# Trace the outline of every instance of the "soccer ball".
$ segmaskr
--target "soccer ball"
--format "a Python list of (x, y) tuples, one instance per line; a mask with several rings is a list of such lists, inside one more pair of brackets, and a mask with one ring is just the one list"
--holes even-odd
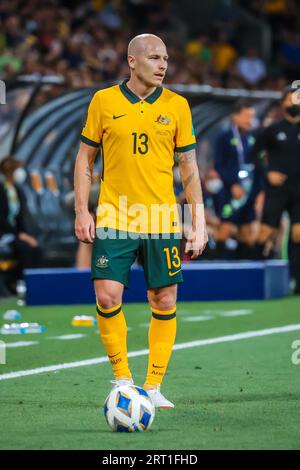
[(113, 431), (126, 432), (145, 431), (149, 429), (155, 416), (155, 408), (147, 392), (143, 388), (133, 385), (123, 385), (113, 389), (105, 400), (104, 407), (104, 414), (107, 422)]

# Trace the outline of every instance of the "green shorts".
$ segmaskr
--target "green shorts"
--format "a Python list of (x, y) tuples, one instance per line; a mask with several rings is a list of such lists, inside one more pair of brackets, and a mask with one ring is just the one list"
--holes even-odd
[[(180, 234), (140, 234), (124, 232), (112, 229), (97, 229), (92, 252), (92, 268), (91, 273), (92, 279), (109, 279), (118, 281), (123, 284), (128, 288), (130, 284), (130, 268), (137, 258), (141, 260), (148, 288), (157, 288), (169, 285), (183, 282), (181, 271), (180, 248)], [(114, 233), (116, 238), (111, 238)]]

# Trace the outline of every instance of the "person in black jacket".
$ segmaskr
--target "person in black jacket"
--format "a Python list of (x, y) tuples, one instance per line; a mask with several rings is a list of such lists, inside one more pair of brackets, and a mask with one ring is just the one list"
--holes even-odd
[(300, 293), (300, 101), (299, 91), (288, 87), (283, 93), (281, 104), (284, 112), (284, 119), (271, 125), (260, 132), (257, 136), (256, 142), (251, 152), (256, 167), (264, 170), (266, 177), (266, 190), (261, 229), (258, 238), (257, 250), (259, 258), (264, 258), (264, 246), (274, 235), (275, 230), (279, 228), (281, 217), (284, 211), (288, 212), (291, 224), (290, 262), (291, 273), (296, 282), (295, 293)]
[(16, 182), (21, 183), (26, 177), (26, 173), (20, 162), (10, 157), (8, 157), (0, 162), (0, 172), (1, 176), (0, 183), (0, 239), (3, 244), (7, 243), (11, 247), (12, 255), (18, 261), (18, 270), (17, 277), (21, 279), (24, 268), (32, 268), (38, 266), (39, 256), (39, 248), (37, 239), (25, 231), (25, 224), (23, 218), (23, 209), (25, 202)]

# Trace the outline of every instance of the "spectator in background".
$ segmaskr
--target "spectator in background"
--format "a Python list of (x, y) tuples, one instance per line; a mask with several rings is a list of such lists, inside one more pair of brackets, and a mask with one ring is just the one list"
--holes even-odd
[(282, 41), (279, 53), (279, 60), (282, 67), (289, 81), (291, 81), (299, 78), (300, 70), (300, 36), (299, 31), (295, 30), (286, 30), (283, 34), (283, 41)]
[(267, 73), (266, 66), (262, 59), (258, 55), (257, 50), (251, 46), (248, 50), (245, 56), (240, 57), (237, 62), (236, 66), (238, 74), (241, 76), (245, 83), (251, 86), (258, 86), (262, 80), (266, 77)]
[(214, 155), (216, 173), (206, 186), (209, 191), (214, 194), (214, 201), (216, 213), (221, 221), (217, 237), (217, 256), (222, 259), (227, 257), (226, 250), (226, 242), (237, 229), (238, 246), (236, 256), (240, 259), (251, 259), (254, 254), (255, 235), (254, 223), (256, 219), (255, 209), (256, 199), (262, 188), (259, 174), (253, 171), (253, 165), (249, 161), (248, 156), (249, 150), (255, 141), (252, 132), (255, 115), (255, 109), (250, 101), (242, 99), (235, 104), (229, 129), (222, 132), (217, 136)]
[(237, 57), (237, 52), (235, 48), (231, 45), (228, 39), (228, 34), (223, 31), (219, 31), (218, 35), (217, 40), (212, 46), (213, 58), (213, 62), (216, 70), (223, 74), (227, 73), (233, 65)]
[(7, 156), (0, 164), (0, 174), (2, 177), (0, 181), (0, 237), (4, 238), (11, 247), (14, 256), (18, 263), (17, 279), (22, 278), (23, 269), (28, 268), (33, 268), (38, 266), (40, 255), (38, 240), (26, 232), (24, 218), (24, 211), (22, 210), (26, 204), (19, 189), (19, 185), (25, 181), (26, 177), (26, 173), (22, 166), (21, 162)]

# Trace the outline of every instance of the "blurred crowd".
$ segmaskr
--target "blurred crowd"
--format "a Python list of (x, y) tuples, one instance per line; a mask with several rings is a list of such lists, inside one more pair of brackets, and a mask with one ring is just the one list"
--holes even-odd
[[(20, 74), (35, 74), (39, 75), (56, 74), (65, 76), (68, 87), (90, 86), (105, 81), (124, 79), (127, 75), (126, 51), (129, 40), (136, 34), (147, 31), (161, 36), (167, 43), (170, 61), (166, 82), (187, 84), (194, 83), (234, 88), (253, 88), (281, 90), (288, 80), (300, 71), (299, 9), (296, 1), (280, 0), (263, 0), (231, 2), (222, 2), (225, 6), (219, 9), (209, 30), (190, 31), (176, 10), (176, 3), (169, 0), (90, 0), (86, 1), (52, 0), (1, 0), (0, 5), (0, 79), (9, 80)], [(268, 57), (251, 42), (246, 46), (240, 42), (243, 25), (239, 12), (241, 8), (252, 17), (267, 23), (271, 36), (271, 50)]]

